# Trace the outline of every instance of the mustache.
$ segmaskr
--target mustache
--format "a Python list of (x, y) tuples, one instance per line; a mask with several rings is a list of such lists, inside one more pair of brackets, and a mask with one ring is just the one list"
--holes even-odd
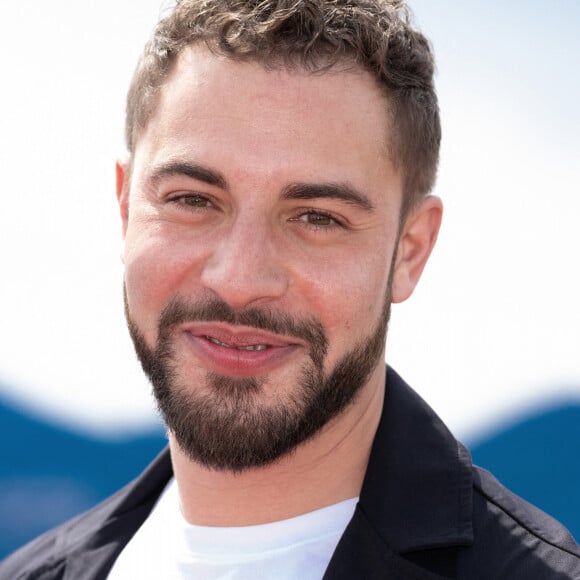
[(159, 326), (160, 337), (168, 336), (172, 328), (179, 324), (190, 322), (221, 322), (233, 325), (246, 326), (299, 339), (311, 345), (320, 355), (325, 356), (328, 348), (328, 340), (321, 323), (313, 317), (302, 319), (270, 309), (259, 308), (255, 307), (241, 310), (235, 310), (221, 299), (215, 298), (192, 302), (176, 297), (167, 304), (160, 315)]

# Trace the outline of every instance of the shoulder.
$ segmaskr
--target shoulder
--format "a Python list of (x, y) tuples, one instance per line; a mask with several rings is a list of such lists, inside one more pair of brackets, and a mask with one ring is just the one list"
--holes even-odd
[(122, 490), (90, 510), (45, 533), (12, 554), (0, 563), (0, 580), (22, 580), (26, 579), (45, 580), (63, 578), (68, 556), (82, 549), (83, 544), (87, 541), (87, 537), (99, 532), (103, 527), (116, 507), (123, 494)]
[[(513, 580), (537, 578), (542, 580), (561, 579), (580, 579), (580, 548), (566, 528), (554, 519), (505, 488), (488, 471), (473, 466), (473, 544), (471, 549), (465, 551), (465, 557), (459, 559), (459, 566), (469, 564), (471, 578), (506, 578)], [(477, 570), (485, 571), (485, 576), (477, 576)]]
[(490, 473), (473, 465), (468, 451), (453, 435), (432, 409), (390, 367), (387, 372), (387, 391), (382, 418), (377, 431), (361, 495), (360, 504), (370, 524), (377, 532), (387, 549), (394, 551), (409, 561), (444, 578), (475, 580), (580, 580), (580, 548), (566, 529), (558, 522), (505, 488)]

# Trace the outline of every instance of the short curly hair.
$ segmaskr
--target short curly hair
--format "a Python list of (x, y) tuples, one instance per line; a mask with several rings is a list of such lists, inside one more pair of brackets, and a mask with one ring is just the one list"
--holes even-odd
[(158, 23), (140, 58), (129, 89), (127, 100), (125, 133), (128, 150), (132, 153), (138, 138), (154, 112), (159, 100), (160, 91), (174, 67), (178, 57), (185, 47), (202, 43), (211, 51), (239, 61), (255, 61), (269, 68), (284, 67), (297, 68), (316, 73), (341, 63), (351, 63), (370, 72), (384, 92), (391, 122), (389, 147), (392, 159), (404, 175), (404, 192), (403, 213), (433, 188), (437, 171), (441, 133), (438, 103), (433, 81), (434, 61), (430, 44), (424, 35), (412, 27), (409, 8), (403, 0), (178, 0), (174, 9)]

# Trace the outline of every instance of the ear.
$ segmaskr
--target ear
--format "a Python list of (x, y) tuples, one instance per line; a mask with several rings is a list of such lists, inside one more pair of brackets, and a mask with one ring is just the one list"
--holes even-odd
[(115, 169), (116, 169), (116, 194), (119, 206), (120, 213), (122, 221), (122, 235), (124, 240), (127, 231), (129, 208), (129, 161), (124, 162), (117, 161)]
[(441, 200), (434, 196), (428, 196), (413, 208), (405, 220), (399, 240), (394, 267), (392, 290), (392, 302), (397, 303), (406, 300), (413, 292), (418, 282), (436, 241), (441, 223), (443, 208)]

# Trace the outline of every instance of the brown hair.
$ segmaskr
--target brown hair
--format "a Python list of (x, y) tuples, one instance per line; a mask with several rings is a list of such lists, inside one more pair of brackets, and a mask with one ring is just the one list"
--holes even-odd
[(392, 135), (389, 146), (392, 159), (404, 173), (405, 191), (403, 213), (434, 186), (437, 168), (441, 133), (437, 99), (433, 83), (434, 61), (428, 40), (411, 26), (409, 10), (404, 0), (178, 0), (175, 9), (159, 22), (140, 59), (128, 93), (126, 116), (126, 143), (131, 154), (141, 132), (146, 126), (158, 103), (160, 90), (170, 74), (181, 51), (189, 45), (204, 43), (208, 49), (232, 59), (257, 61), (267, 67), (297, 67), (315, 73), (341, 63), (352, 63), (370, 72), (388, 97)]

